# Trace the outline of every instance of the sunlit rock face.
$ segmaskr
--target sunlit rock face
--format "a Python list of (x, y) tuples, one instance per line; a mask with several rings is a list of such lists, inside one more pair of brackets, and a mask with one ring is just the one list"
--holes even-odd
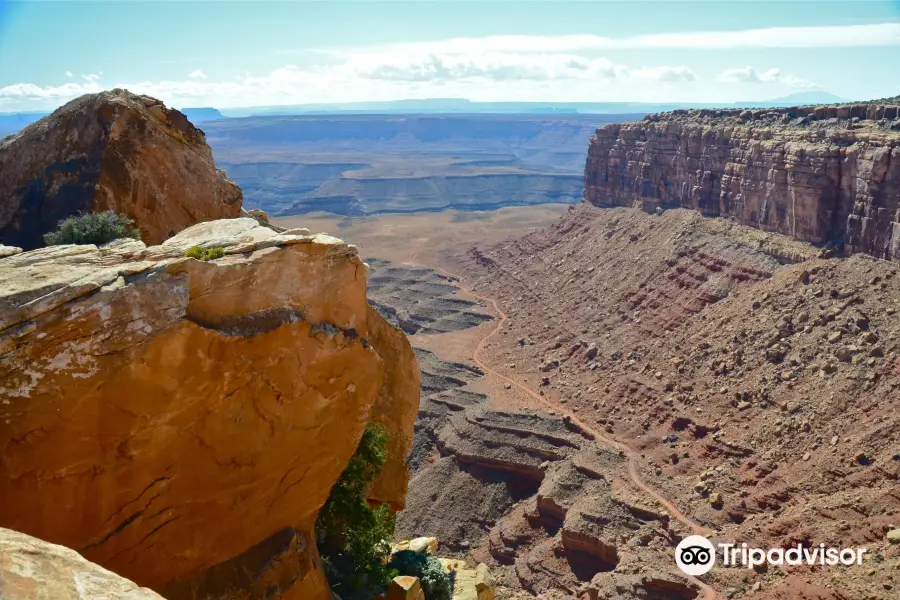
[(76, 214), (113, 210), (134, 220), (146, 244), (158, 244), (178, 232), (199, 222), (239, 216), (242, 199), (241, 189), (217, 168), (203, 132), (192, 125), (184, 115), (153, 98), (117, 89), (79, 97), (12, 136), (0, 140), (0, 243), (30, 249), (44, 246), (43, 234), (54, 231), (59, 220)]
[[(316, 516), (371, 419), (385, 423), (390, 431), (389, 462), (372, 496), (402, 507), (406, 491), (406, 459), (418, 404), (418, 369), (407, 339), (367, 306), (366, 265), (356, 256), (356, 248), (326, 235), (309, 235), (306, 230), (278, 232), (248, 218), (201, 223), (154, 247), (128, 239), (103, 246), (53, 246), (0, 259), (0, 525), (79, 551), (86, 558), (168, 598), (331, 598), (316, 550), (313, 528)], [(189, 246), (222, 247), (226, 256), (206, 262), (182, 256)]]
[(698, 110), (649, 115), (644, 121), (609, 125), (599, 128), (590, 143), (585, 172), (585, 199), (596, 206), (642, 206), (646, 209), (681, 207), (695, 209), (708, 216), (726, 217), (743, 224), (818, 244), (835, 243), (850, 251), (896, 260), (900, 259), (900, 113), (899, 107), (863, 104), (850, 106), (810, 107), (764, 110)]

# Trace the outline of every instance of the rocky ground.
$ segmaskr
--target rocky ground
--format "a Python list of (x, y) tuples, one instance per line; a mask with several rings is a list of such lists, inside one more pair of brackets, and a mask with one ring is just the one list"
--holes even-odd
[(430, 268), (407, 265), (396, 265), (382, 259), (370, 258), (365, 260), (370, 268), (368, 287), (370, 302), (390, 321), (409, 335), (420, 333), (443, 333), (473, 327), (493, 318), (479, 309), (474, 301), (458, 297), (454, 277), (445, 275)]
[[(436, 535), (443, 543), (443, 553), (489, 563), (500, 584), (499, 597), (592, 598), (730, 598), (848, 600), (887, 600), (900, 594), (900, 548), (887, 542), (885, 533), (900, 524), (900, 436), (893, 404), (900, 386), (900, 278), (893, 264), (861, 256), (827, 259), (807, 244), (678, 209), (652, 215), (631, 209), (600, 209), (583, 204), (574, 208), (554, 226), (506, 243), (446, 250), (440, 273), (456, 291), (440, 290), (440, 296), (477, 302), (465, 310), (496, 313), (499, 319), (449, 333), (419, 333), (411, 337), (423, 366), (423, 398), (412, 457), (409, 502), (397, 525), (399, 536)], [(766, 571), (716, 569), (701, 578), (708, 588), (683, 577), (673, 563), (673, 546), (691, 531), (761, 547), (820, 544), (869, 548), (868, 559), (856, 567), (773, 567)]]
[(717, 569), (705, 577), (722, 597), (897, 598), (900, 551), (885, 540), (885, 533), (900, 520), (900, 424), (893, 405), (899, 388), (900, 282), (896, 265), (862, 256), (834, 259), (816, 258), (816, 250), (795, 241), (677, 210), (654, 216), (630, 209), (599, 209), (580, 204), (554, 226), (512, 242), (470, 251), (463, 277), (479, 295), (493, 297), (509, 317), (502, 332), (483, 349), (486, 362), (504, 376), (526, 385), (537, 378), (547, 399), (639, 453), (639, 476), (716, 537), (763, 545), (819, 544), (869, 547), (871, 556), (861, 567), (806, 570), (796, 567), (761, 574)]
[[(630, 581), (600, 577), (595, 590), (622, 588), (635, 597), (660, 592), (674, 598), (697, 598), (698, 590), (667, 564), (665, 552), (673, 543), (678, 526), (653, 505), (653, 500), (629, 482), (624, 454), (605, 446), (577, 422), (544, 405), (544, 410), (496, 410), (497, 406), (509, 407), (515, 404), (511, 384), (484, 383), (486, 373), (474, 363), (441, 359), (436, 352), (415, 348), (421, 366), (422, 398), (413, 447), (408, 462), (412, 473), (406, 509), (398, 515), (397, 539), (426, 535), (440, 539), (442, 554), (491, 564), (501, 598), (539, 595), (565, 597), (591, 590), (589, 583), (597, 574), (629, 573)], [(476, 314), (486, 314), (486, 308), (473, 296), (467, 300), (455, 277), (416, 265), (369, 260), (376, 270), (370, 294), (384, 314), (411, 313), (409, 305), (465, 306)], [(406, 285), (416, 276), (421, 283), (441, 278), (445, 284), (425, 286), (417, 295), (397, 294), (391, 286)], [(454, 334), (412, 334), (414, 346), (420, 339), (440, 348), (434, 341)], [(495, 334), (502, 322), (495, 322), (481, 336)], [(491, 389), (493, 398), (472, 389)], [(539, 401), (542, 394), (521, 388)]]

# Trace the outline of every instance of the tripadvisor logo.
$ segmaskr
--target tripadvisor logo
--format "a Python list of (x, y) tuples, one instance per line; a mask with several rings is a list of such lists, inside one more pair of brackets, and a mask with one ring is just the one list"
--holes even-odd
[(685, 573), (692, 576), (697, 576), (705, 574), (711, 570), (715, 563), (716, 555), (715, 548), (711, 542), (705, 537), (697, 535), (693, 535), (683, 539), (677, 546), (675, 555), (676, 563), (681, 570)]
[(862, 564), (864, 554), (869, 550), (865, 548), (829, 548), (822, 544), (806, 548), (800, 544), (790, 548), (775, 548), (767, 550), (751, 547), (744, 543), (740, 544), (723, 542), (716, 545), (703, 536), (694, 535), (683, 539), (675, 549), (675, 560), (677, 565), (686, 575), (697, 576), (708, 573), (717, 561), (717, 550), (721, 552), (722, 565), (728, 567), (743, 567), (751, 569), (764, 564), (773, 565), (816, 565), (829, 566)]

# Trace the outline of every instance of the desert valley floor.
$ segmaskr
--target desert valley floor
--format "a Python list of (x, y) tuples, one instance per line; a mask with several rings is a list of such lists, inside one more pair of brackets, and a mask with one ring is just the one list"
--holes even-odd
[[(442, 552), (489, 564), (500, 582), (499, 598), (735, 598), (832, 600), (897, 598), (900, 591), (900, 551), (883, 537), (900, 519), (900, 448), (894, 447), (898, 418), (890, 400), (900, 393), (900, 363), (895, 352), (900, 332), (900, 277), (894, 264), (861, 256), (827, 260), (808, 244), (679, 209), (650, 214), (627, 208), (601, 209), (583, 203), (573, 206), (548, 205), (464, 213), (454, 211), (352, 218), (318, 214), (277, 219), (279, 225), (325, 231), (356, 244), (371, 267), (369, 289), (372, 303), (410, 336), (422, 369), (422, 398), (412, 455), (409, 498), (398, 522), (398, 536), (435, 535), (441, 540)], [(870, 547), (871, 561), (849, 568), (779, 567), (767, 570), (719, 569), (697, 580), (680, 575), (671, 558), (672, 544), (690, 533), (764, 546), (829, 543)]]

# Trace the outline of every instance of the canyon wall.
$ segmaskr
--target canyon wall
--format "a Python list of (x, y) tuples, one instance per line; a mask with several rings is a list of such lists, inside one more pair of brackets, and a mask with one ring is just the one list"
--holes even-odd
[(875, 104), (754, 110), (683, 110), (647, 116), (643, 121), (602, 126), (591, 139), (585, 169), (584, 200), (596, 206), (640, 206), (647, 210), (679, 207), (695, 209), (707, 216), (724, 217), (743, 224), (817, 244), (834, 244), (852, 252), (862, 252), (881, 258), (900, 260), (900, 106)]
[(54, 231), (59, 220), (80, 213), (113, 210), (135, 220), (145, 243), (156, 244), (198, 222), (239, 216), (242, 199), (241, 189), (216, 167), (204, 133), (192, 125), (184, 115), (153, 98), (116, 89), (79, 97), (16, 134), (0, 140), (0, 243), (30, 249), (44, 246), (43, 234)]
[[(354, 451), (367, 423), (375, 419), (390, 428), (389, 461), (372, 495), (402, 508), (406, 492), (406, 463), (420, 392), (416, 359), (406, 338), (367, 305), (367, 266), (357, 257), (356, 248), (332, 237), (303, 230), (278, 231), (247, 218), (198, 223), (156, 247), (125, 239), (103, 246), (53, 246), (0, 259), (0, 526), (72, 548), (88, 559), (172, 600), (210, 598), (331, 600), (317, 553), (313, 528), (318, 511)], [(192, 246), (224, 248), (224, 256), (207, 262), (183, 256)]]

